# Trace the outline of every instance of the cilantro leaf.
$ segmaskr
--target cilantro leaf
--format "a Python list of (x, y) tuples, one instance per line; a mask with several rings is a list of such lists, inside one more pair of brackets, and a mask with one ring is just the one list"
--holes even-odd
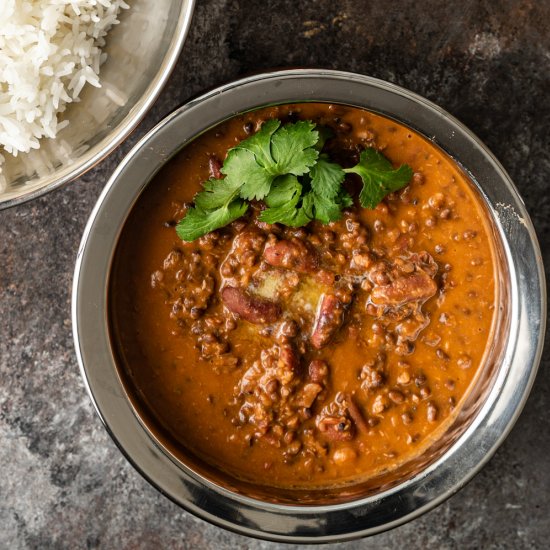
[(281, 223), (288, 226), (296, 227), (305, 225), (314, 219), (327, 223), (340, 219), (342, 208), (349, 206), (352, 199), (341, 185), (345, 175), (340, 166), (329, 162), (327, 155), (320, 156), (317, 163), (311, 170), (308, 176), (303, 178), (303, 183), (299, 181), (298, 177), (291, 175), (280, 177), (276, 179), (269, 194), (264, 200), (268, 208), (260, 214), (260, 220), (269, 223)]
[(216, 179), (212, 178), (203, 183), (203, 191), (196, 194), (194, 198), (195, 206), (201, 210), (209, 210), (222, 207), (230, 202), (238, 195), (239, 187), (229, 180), (225, 179)]
[(368, 148), (361, 153), (359, 163), (355, 166), (344, 170), (345, 173), (355, 173), (359, 175), (363, 182), (363, 187), (360, 193), (359, 198), (361, 206), (369, 208), (375, 208), (385, 196), (406, 186), (412, 177), (413, 172), (409, 165), (405, 164), (396, 169), (386, 157), (376, 150), (372, 148)]
[(354, 205), (354, 201), (352, 197), (345, 188), (341, 188), (339, 192), (337, 200), (339, 201), (342, 206), (342, 208), (348, 208)]
[(249, 200), (259, 200), (264, 198), (268, 194), (275, 176), (267, 172), (264, 167), (258, 163), (253, 153), (246, 149), (236, 148), (230, 150), (222, 168), (222, 172), (226, 174), (225, 178), (230, 186), (238, 188), (241, 198)]
[(342, 168), (338, 164), (330, 162), (328, 155), (321, 155), (316, 163), (312, 168), (310, 172), (311, 182), (311, 198), (314, 211), (314, 218), (326, 224), (340, 219), (342, 207), (350, 206), (351, 197), (341, 186), (345, 178), (345, 174)]
[(177, 235), (184, 241), (192, 241), (207, 233), (224, 226), (245, 214), (248, 208), (248, 204), (238, 198), (214, 210), (203, 210), (197, 207), (191, 208), (187, 211), (185, 216), (178, 224), (176, 228)]
[(268, 208), (261, 212), (259, 219), (264, 222), (272, 224), (279, 223), (289, 226), (297, 227), (307, 224), (311, 219), (299, 204), (301, 199), (302, 187), (296, 176), (290, 174), (276, 179), (269, 194), (264, 200)]
[(291, 203), (296, 204), (300, 197), (302, 189), (302, 186), (295, 175), (281, 176), (277, 178), (269, 194), (265, 199), (266, 205), (271, 208), (284, 206), (286, 204)]
[(265, 168), (273, 170), (277, 175), (288, 174), (292, 174), (298, 176), (305, 174), (315, 163), (319, 154), (315, 146), (319, 139), (319, 132), (315, 130), (315, 124), (310, 121), (300, 121), (293, 124), (289, 124), (284, 126), (272, 135), (272, 155), (275, 162), (274, 166)]
[(339, 203), (325, 197), (313, 194), (312, 195), (314, 210), (314, 215), (316, 219), (326, 224), (341, 218), (342, 205)]
[(240, 186), (240, 197), (249, 200), (259, 200), (264, 198), (269, 192), (274, 179), (279, 176), (288, 174), (301, 175), (307, 172), (315, 162), (318, 156), (318, 152), (314, 147), (319, 139), (319, 134), (315, 129), (315, 125), (311, 122), (303, 121), (281, 127), (279, 120), (269, 120), (263, 124), (261, 129), (254, 135), (244, 140), (235, 147), (229, 151), (221, 171), (225, 174), (231, 186)]
[(305, 215), (311, 220), (315, 218), (314, 197), (314, 193), (310, 191), (305, 193), (302, 199), (302, 209)]
[(291, 227), (301, 227), (307, 225), (311, 220), (312, 222), (312, 217), (309, 215), (308, 210), (305, 204), (304, 199), (302, 202), (302, 206), (298, 207), (295, 212), (291, 219), (288, 220), (287, 224)]
[(271, 153), (271, 140), (273, 133), (279, 129), (281, 122), (276, 119), (271, 119), (263, 123), (259, 131), (250, 137), (244, 140), (237, 145), (234, 149), (241, 149), (246, 150), (253, 154), (258, 164), (263, 167), (268, 167), (274, 162)]
[(337, 196), (346, 175), (340, 165), (330, 162), (328, 156), (323, 154), (319, 158), (316, 164), (310, 169), (311, 187), (315, 194), (331, 199)]

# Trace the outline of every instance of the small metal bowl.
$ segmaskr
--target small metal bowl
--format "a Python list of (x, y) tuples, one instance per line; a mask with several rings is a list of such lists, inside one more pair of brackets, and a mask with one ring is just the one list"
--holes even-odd
[[(445, 500), (473, 477), (495, 452), (518, 418), (535, 377), (542, 350), (546, 316), (545, 280), (538, 242), (524, 205), (506, 172), (483, 144), (467, 129), (447, 113), (425, 99), (389, 83), (356, 74), (317, 70), (292, 70), (252, 76), (224, 86), (190, 102), (165, 119), (135, 146), (113, 175), (99, 199), (86, 228), (76, 263), (73, 293), (73, 321), (75, 345), (82, 374), (91, 397), (104, 424), (124, 454), (153, 485), (184, 508), (213, 523), (244, 534), (272, 540), (290, 542), (326, 542), (368, 536), (413, 519)], [(381, 484), (376, 492), (356, 492), (344, 499), (313, 505), (288, 505), (242, 494), (207, 479), (173, 457), (155, 438), (134, 409), (119, 376), (109, 338), (107, 311), (107, 289), (111, 263), (121, 229), (140, 193), (164, 163), (201, 132), (236, 114), (266, 105), (307, 101), (332, 102), (360, 107), (388, 116), (420, 132), (454, 158), (467, 172), (478, 189), (493, 228), (500, 265), (496, 283), (500, 293), (500, 311), (491, 353), (455, 422), (425, 457), (391, 483)]]
[(120, 13), (120, 23), (109, 30), (104, 51), (109, 55), (100, 72), (101, 89), (86, 85), (78, 102), (69, 105), (59, 120), (69, 120), (69, 125), (60, 131), (55, 139), (42, 139), (40, 149), (14, 156), (0, 150), (6, 161), (1, 167), (7, 185), (0, 185), (0, 210), (38, 197), (80, 176), (108, 155), (132, 132), (156, 99), (176, 63), (190, 25), (195, 0), (133, 0), (130, 4), (131, 8)]

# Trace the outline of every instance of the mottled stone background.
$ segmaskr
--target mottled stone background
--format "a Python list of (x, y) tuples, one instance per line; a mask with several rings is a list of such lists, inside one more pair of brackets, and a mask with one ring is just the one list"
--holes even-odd
[[(369, 0), (199, 0), (190, 34), (172, 79), (137, 132), (109, 158), (79, 180), (32, 203), (0, 213), (0, 548), (190, 548), (229, 548), (272, 549), (276, 546), (229, 533), (188, 515), (159, 494), (132, 469), (106, 434), (91, 406), (78, 373), (71, 336), (70, 293), (74, 260), (84, 224), (102, 187), (124, 154), (157, 121), (196, 93), (244, 74), (268, 68), (300, 66), (329, 67), (372, 75), (402, 85), (440, 104), (476, 132), (496, 154), (517, 184), (533, 217), (542, 247), (548, 251), (550, 222), (550, 4), (548, 0), (375, 1)], [(550, 533), (550, 357), (547, 349), (531, 396), (513, 432), (483, 471), (462, 491), (435, 510), (409, 524), (367, 540), (344, 544), (341, 548), (548, 548)]]

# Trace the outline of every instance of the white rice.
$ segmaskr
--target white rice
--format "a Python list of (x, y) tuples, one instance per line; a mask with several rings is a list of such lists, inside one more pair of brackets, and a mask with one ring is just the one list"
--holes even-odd
[[(105, 37), (110, 28), (118, 22), (119, 11), (130, 7), (122, 0), (0, 0), (0, 147), (15, 156), (20, 152), (26, 153), (40, 146), (39, 140), (44, 137), (54, 138), (68, 122), (58, 122), (58, 114), (63, 112), (69, 103), (76, 102), (85, 84), (100, 87), (99, 70), (106, 57), (101, 49), (105, 44)], [(0, 180), (4, 160), (0, 153)]]

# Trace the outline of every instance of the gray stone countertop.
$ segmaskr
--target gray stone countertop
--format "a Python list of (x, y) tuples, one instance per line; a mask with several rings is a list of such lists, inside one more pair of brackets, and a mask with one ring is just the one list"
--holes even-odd
[[(394, 82), (435, 101), (471, 128), (493, 151), (513, 177), (532, 215), (544, 253), (548, 252), (550, 231), (550, 1), (492, 0), (374, 2), (370, 0), (270, 0), (199, 0), (188, 41), (167, 87), (138, 129), (115, 153), (79, 180), (32, 203), (0, 213), (0, 548), (128, 548), (219, 549), (230, 548), (271, 549), (278, 546), (235, 535), (196, 519), (159, 494), (128, 464), (104, 430), (91, 405), (79, 375), (71, 336), (70, 293), (74, 262), (83, 227), (104, 184), (126, 152), (152, 125), (195, 94), (247, 73), (279, 67), (323, 67), (354, 71)], [(549, 548), (550, 530), (550, 351), (547, 347), (533, 391), (515, 428), (491, 461), (464, 489), (434, 510), (409, 524), (366, 540), (342, 544), (341, 548)], [(550, 254), (544, 254), (547, 271)]]

